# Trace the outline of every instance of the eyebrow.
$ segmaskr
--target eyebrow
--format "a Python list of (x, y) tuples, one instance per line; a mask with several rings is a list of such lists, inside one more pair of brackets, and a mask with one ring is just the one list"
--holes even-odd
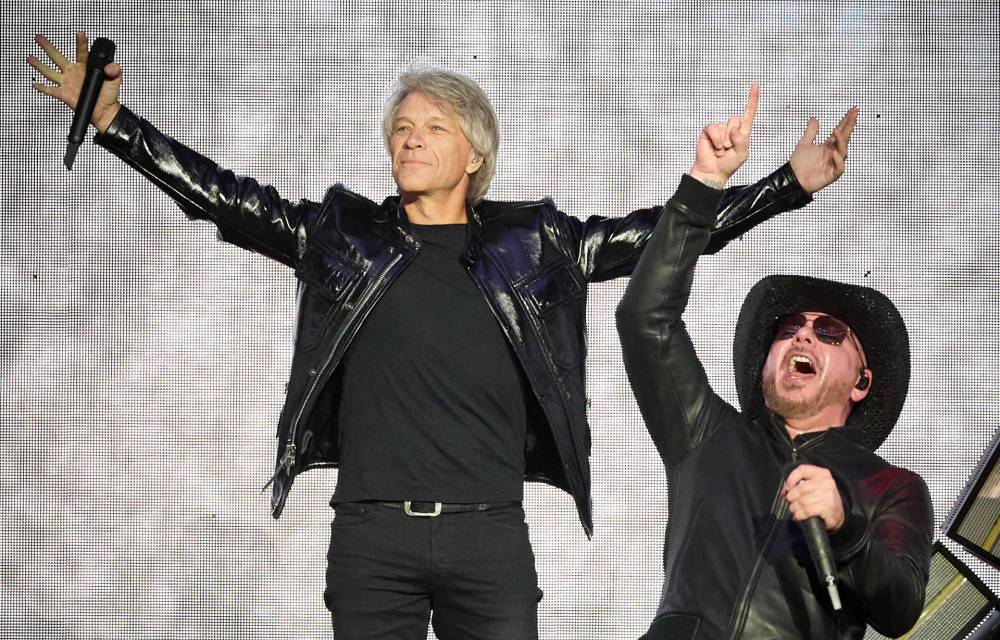
[[(442, 115), (440, 116), (432, 116), (428, 118), (428, 122), (442, 122), (449, 123), (454, 119)], [(392, 123), (395, 124), (400, 121), (415, 122), (412, 118), (405, 116), (398, 116), (393, 119)]]

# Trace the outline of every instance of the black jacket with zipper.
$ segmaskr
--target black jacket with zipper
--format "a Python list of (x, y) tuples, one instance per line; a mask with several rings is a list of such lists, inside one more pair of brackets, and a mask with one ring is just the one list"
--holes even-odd
[[(321, 202), (284, 200), (273, 188), (230, 172), (155, 129), (124, 107), (106, 132), (95, 140), (148, 178), (174, 200), (189, 217), (213, 221), (223, 240), (262, 254), (294, 269), (299, 282), (297, 330), (287, 396), (278, 425), (278, 452), (272, 492), (272, 513), (279, 517), (295, 476), (308, 469), (336, 465), (339, 459), (338, 380), (341, 359), (375, 303), (421, 249), (396, 196), (378, 204), (337, 185), (329, 189)], [(588, 536), (592, 530), (589, 460), (590, 436), (586, 417), (585, 376), (585, 303), (588, 283), (630, 274), (663, 207), (639, 210), (619, 218), (595, 216), (583, 221), (556, 210), (551, 201), (501, 202), (483, 200), (469, 211), (469, 241), (461, 260), (493, 312), (530, 382), (528, 435), (525, 442), (526, 479), (549, 483), (571, 493)], [(754, 185), (726, 190), (710, 252), (767, 218), (810, 202), (787, 165)]]
[[(930, 496), (920, 476), (891, 465), (864, 446), (860, 428), (840, 427), (790, 438), (776, 416), (750, 420), (712, 392), (681, 317), (689, 299), (695, 265), (709, 241), (716, 206), (722, 194), (686, 176), (674, 197), (670, 200), (635, 271), (616, 313), (627, 373), (649, 432), (666, 466), (669, 490), (664, 562), (665, 583), (661, 603), (646, 640), (789, 639), (862, 639), (867, 623), (886, 636), (898, 636), (911, 628), (922, 610), (932, 548), (933, 520)], [(846, 521), (829, 539), (836, 561), (843, 611), (834, 613), (825, 586), (818, 580), (798, 524), (791, 520), (781, 489), (786, 476), (798, 462), (829, 468), (843, 497)]]

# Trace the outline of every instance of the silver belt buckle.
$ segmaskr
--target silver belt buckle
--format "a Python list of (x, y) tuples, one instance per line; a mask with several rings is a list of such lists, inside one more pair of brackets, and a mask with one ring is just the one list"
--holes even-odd
[(421, 512), (413, 511), (411, 508), (412, 501), (403, 501), (404, 513), (409, 516), (418, 517), (435, 517), (441, 514), (442, 510), (442, 502), (434, 502), (434, 511), (430, 512)]

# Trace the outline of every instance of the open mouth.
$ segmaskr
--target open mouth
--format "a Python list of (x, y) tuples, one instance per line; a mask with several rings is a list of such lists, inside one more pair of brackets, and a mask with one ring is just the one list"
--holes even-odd
[(790, 373), (802, 375), (811, 375), (816, 373), (816, 369), (811, 359), (803, 355), (795, 355), (790, 358), (789, 363), (788, 370)]

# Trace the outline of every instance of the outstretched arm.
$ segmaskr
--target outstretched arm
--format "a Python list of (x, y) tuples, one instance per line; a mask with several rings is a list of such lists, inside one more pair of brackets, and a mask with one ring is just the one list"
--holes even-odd
[[(121, 67), (114, 62), (105, 66), (105, 79), (91, 120), (99, 133), (96, 141), (141, 173), (177, 202), (189, 217), (209, 220), (216, 224), (222, 239), (294, 267), (305, 249), (307, 230), (318, 215), (321, 206), (306, 200), (291, 202), (282, 198), (273, 187), (259, 184), (256, 180), (234, 174), (161, 132), (120, 104)], [(71, 61), (40, 34), (35, 39), (55, 68), (46, 65), (34, 56), (29, 56), (27, 62), (53, 84), (34, 83), (34, 89), (75, 109), (85, 77), (88, 53), (87, 38), (83, 32), (76, 32), (76, 62)]]
[[(804, 189), (796, 177), (801, 172), (811, 178), (820, 171), (819, 164), (829, 161), (826, 152), (820, 153), (800, 141), (793, 158), (795, 163), (787, 163), (754, 184), (727, 188), (716, 206), (710, 240), (705, 249), (705, 254), (714, 254), (731, 241), (761, 223), (779, 214), (803, 207), (811, 201), (811, 193), (834, 181), (840, 175), (828, 176), (829, 181), (821, 185), (815, 178), (809, 183), (810, 189)], [(571, 256), (589, 281), (599, 281), (631, 274), (656, 224), (663, 212), (662, 206), (635, 211), (623, 217), (592, 216), (584, 222), (562, 215), (564, 232)], [(846, 149), (847, 136), (838, 133), (837, 141)], [(727, 123), (718, 125), (719, 130), (711, 134), (717, 137), (727, 129)]]

